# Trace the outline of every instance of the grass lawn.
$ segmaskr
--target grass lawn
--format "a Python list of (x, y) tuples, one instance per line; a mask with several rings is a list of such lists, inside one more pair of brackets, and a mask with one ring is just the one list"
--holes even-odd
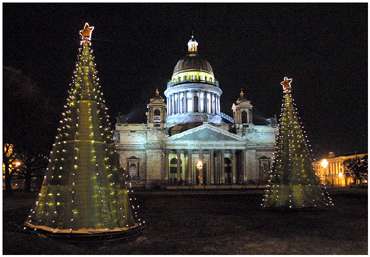
[(331, 192), (336, 205), (333, 209), (321, 211), (292, 211), (288, 212), (264, 210), (259, 207), (262, 195), (254, 192), (239, 194), (212, 194), (180, 195), (140, 193), (137, 197), (143, 207), (143, 215), (147, 222), (146, 230), (136, 240), (128, 242), (117, 241), (111, 242), (97, 241), (87, 244), (73, 244), (63, 240), (54, 240), (24, 233), (22, 224), (34, 200), (34, 194), (15, 193), (12, 197), (4, 197), (3, 210), (3, 254), (165, 254), (367, 254), (367, 189), (364, 190), (341, 190)]

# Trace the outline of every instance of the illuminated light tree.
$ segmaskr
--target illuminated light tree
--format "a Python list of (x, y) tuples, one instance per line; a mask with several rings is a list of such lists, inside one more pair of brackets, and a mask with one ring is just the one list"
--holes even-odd
[(295, 106), (291, 91), (291, 85), (292, 79), (285, 77), (281, 84), (284, 92), (282, 109), (280, 117), (275, 149), (273, 164), (269, 175), (268, 184), (264, 194), (263, 200), (261, 206), (267, 208), (301, 208), (330, 207), (334, 205), (332, 200), (324, 186), (320, 185), (319, 179), (315, 174), (312, 163), (311, 152), (310, 147), (302, 125), (298, 118), (297, 109)]
[(139, 206), (136, 202), (127, 175), (119, 168), (118, 155), (114, 149), (113, 134), (101, 88), (91, 47), (91, 35), (94, 28), (85, 23), (84, 29), (80, 31), (82, 46), (79, 50), (74, 74), (55, 139), (51, 152), (43, 183), (34, 207), (25, 222), (25, 226), (39, 232), (45, 232), (51, 235), (67, 235), (80, 236), (93, 234), (98, 235), (127, 234), (136, 231), (140, 231), (145, 221), (138, 217), (138, 210)]

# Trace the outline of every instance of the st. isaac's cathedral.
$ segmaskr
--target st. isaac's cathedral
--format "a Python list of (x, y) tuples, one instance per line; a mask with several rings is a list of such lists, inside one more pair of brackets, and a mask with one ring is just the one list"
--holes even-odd
[(210, 63), (198, 54), (198, 43), (192, 37), (188, 43), (188, 51), (185, 57), (178, 61), (164, 93), (164, 99), (156, 89), (155, 96), (148, 102), (146, 115), (147, 123), (134, 123), (122, 122), (118, 117), (116, 125), (116, 146), (119, 153), (121, 166), (129, 172), (133, 186), (137, 187), (192, 188), (220, 188), (232, 185), (265, 184), (269, 170), (274, 149), (275, 137), (277, 131), (276, 119), (267, 119), (265, 124), (255, 124), (253, 117), (253, 106), (243, 91), (232, 106), (233, 118), (221, 112), (220, 105), (222, 89), (214, 74)]

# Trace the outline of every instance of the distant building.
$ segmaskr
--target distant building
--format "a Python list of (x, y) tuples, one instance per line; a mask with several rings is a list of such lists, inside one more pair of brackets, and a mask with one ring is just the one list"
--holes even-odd
[(328, 157), (314, 162), (313, 164), (316, 174), (320, 179), (321, 183), (329, 186), (342, 187), (348, 186), (353, 184), (354, 180), (352, 177), (347, 175), (345, 169), (344, 162), (352, 159), (361, 158), (367, 155), (367, 153), (361, 154), (345, 155), (341, 156), (337, 156), (332, 152), (328, 153)]
[(158, 90), (147, 106), (147, 122), (134, 124), (118, 117), (116, 125), (116, 146), (119, 153), (121, 166), (127, 170), (132, 180), (134, 186), (143, 186), (147, 187), (156, 186), (192, 186), (197, 187), (245, 184), (249, 183), (258, 184), (264, 184), (267, 179), (267, 174), (270, 169), (277, 129), (276, 124), (276, 119), (272, 118), (266, 120), (264, 124), (255, 124), (253, 117), (253, 106), (243, 91), (232, 107), (233, 118), (221, 112), (220, 106), (222, 91), (211, 66), (208, 61), (200, 57), (198, 53), (198, 44), (192, 37), (188, 43), (188, 52), (186, 56), (178, 61), (165, 91), (166, 99), (162, 98)]

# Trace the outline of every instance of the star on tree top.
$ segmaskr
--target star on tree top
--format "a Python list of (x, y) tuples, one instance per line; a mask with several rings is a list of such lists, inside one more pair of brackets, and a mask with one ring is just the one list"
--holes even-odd
[(283, 88), (283, 92), (286, 93), (290, 93), (291, 91), (291, 84), (293, 80), (292, 78), (284, 77), (284, 80), (281, 82), (279, 83), (281, 84)]
[(86, 22), (83, 29), (79, 31), (79, 33), (81, 37), (81, 44), (88, 43), (90, 43), (92, 34), (93, 29), (94, 31), (94, 26), (91, 26)]

